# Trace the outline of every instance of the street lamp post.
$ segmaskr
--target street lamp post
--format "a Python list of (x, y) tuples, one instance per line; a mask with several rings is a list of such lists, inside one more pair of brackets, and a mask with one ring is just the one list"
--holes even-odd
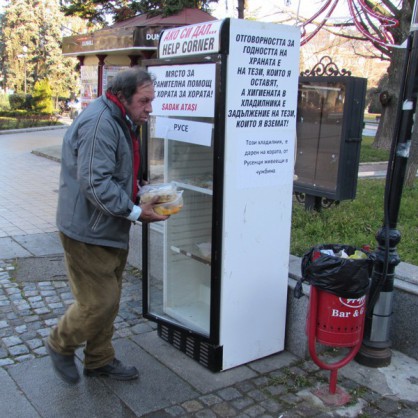
[(365, 324), (363, 343), (356, 357), (356, 361), (366, 366), (373, 367), (384, 367), (389, 365), (391, 361), (391, 343), (389, 337), (389, 329), (392, 312), (392, 306), (395, 270), (400, 261), (396, 248), (401, 239), (400, 232), (396, 229), (407, 164), (408, 160), (417, 101), (418, 87), (418, 23), (417, 2), (415, 1), (411, 26), (407, 42), (407, 48), (405, 56), (404, 71), (401, 84), (395, 129), (392, 144), (387, 173), (384, 203), (384, 224), (377, 234), (376, 239), (378, 244), (372, 277), (371, 287)]

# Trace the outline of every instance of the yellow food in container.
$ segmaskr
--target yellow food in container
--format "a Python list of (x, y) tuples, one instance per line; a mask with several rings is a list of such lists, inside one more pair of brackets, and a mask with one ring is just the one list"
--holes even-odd
[(160, 215), (172, 215), (178, 213), (182, 209), (183, 205), (183, 196), (182, 198), (183, 191), (180, 191), (176, 193), (176, 198), (172, 201), (154, 205), (153, 208), (156, 213)]

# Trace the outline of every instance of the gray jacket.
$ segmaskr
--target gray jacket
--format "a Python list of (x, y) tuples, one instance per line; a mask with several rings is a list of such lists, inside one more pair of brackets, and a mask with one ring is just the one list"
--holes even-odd
[(133, 207), (133, 148), (129, 130), (118, 107), (104, 95), (90, 104), (77, 118), (69, 128), (64, 137), (62, 149), (62, 156), (57, 217), (57, 225), (59, 230), (69, 237), (86, 243), (127, 249), (129, 244), (129, 231), (132, 222), (127, 219)]

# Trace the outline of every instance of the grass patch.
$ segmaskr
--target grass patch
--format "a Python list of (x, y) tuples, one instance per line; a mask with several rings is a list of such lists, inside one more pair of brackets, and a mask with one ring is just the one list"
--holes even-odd
[(309, 378), (308, 374), (303, 372), (297, 373), (293, 371), (286, 367), (282, 371), (283, 374), (280, 376), (274, 376), (269, 378), (269, 385), (276, 386), (286, 386), (290, 391), (294, 392), (302, 389), (308, 387), (312, 387), (312, 382)]
[[(344, 201), (320, 212), (306, 211), (303, 205), (294, 200), (292, 218), (291, 241), (291, 254), (301, 256), (312, 247), (319, 244), (345, 244), (360, 247), (366, 244), (370, 245), (373, 250), (377, 244), (375, 237), (377, 231), (383, 226), (383, 204), (385, 180), (381, 179), (359, 179), (357, 189), (357, 195), (354, 201)], [(418, 188), (405, 188), (403, 192), (397, 228), (401, 234), (401, 240), (397, 247), (398, 254), (403, 262), (418, 265), (418, 248), (416, 244), (416, 237), (418, 233), (418, 220), (415, 207), (418, 200)]]
[(381, 115), (376, 113), (370, 113), (366, 112), (365, 111), (363, 121), (377, 122), (379, 118), (380, 120)]
[(20, 114), (13, 115), (7, 114), (13, 112), (3, 112), (0, 115), (0, 130), (20, 129), (34, 127), (52, 126), (59, 125), (63, 125), (58, 120), (58, 116), (54, 115), (39, 114), (33, 113), (27, 113), (23, 112)]
[(377, 149), (373, 148), (372, 146), (374, 139), (374, 137), (367, 136), (363, 136), (361, 144), (360, 157), (360, 162), (375, 162), (388, 161), (389, 157), (389, 151), (385, 150)]

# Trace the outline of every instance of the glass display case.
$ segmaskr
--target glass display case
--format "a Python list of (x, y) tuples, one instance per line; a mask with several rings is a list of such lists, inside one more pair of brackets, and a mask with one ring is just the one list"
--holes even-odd
[(324, 197), (337, 201), (355, 198), (361, 145), (366, 88), (366, 79), (348, 76), (308, 76), (299, 78), (297, 133), (297, 153), (295, 167), (295, 192)]

